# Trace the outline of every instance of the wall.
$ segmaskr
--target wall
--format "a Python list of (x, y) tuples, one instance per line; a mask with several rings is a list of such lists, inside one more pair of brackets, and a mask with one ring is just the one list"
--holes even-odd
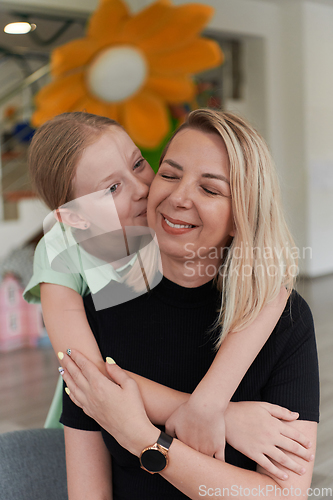
[(10, 221), (2, 221), (0, 227), (0, 238), (1, 242), (0, 249), (0, 259), (4, 258), (12, 250), (22, 245), (32, 237), (40, 232), (43, 226), (43, 221), (49, 211), (43, 203), (35, 199), (28, 199), (20, 202), (19, 205), (19, 220), (14, 222)]
[(304, 7), (304, 42), (305, 72), (304, 76), (305, 88), (306, 131), (305, 129), (308, 178), (308, 222), (309, 240), (313, 250), (313, 258), (310, 263), (308, 273), (313, 276), (324, 274), (328, 271), (333, 271), (333, 112), (333, 7), (307, 1)]

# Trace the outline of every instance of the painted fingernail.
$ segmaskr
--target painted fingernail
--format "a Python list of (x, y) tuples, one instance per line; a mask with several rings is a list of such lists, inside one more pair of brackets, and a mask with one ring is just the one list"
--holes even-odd
[(60, 366), (58, 369), (59, 372), (62, 376), (64, 374), (64, 370), (63, 367)]
[(68, 387), (65, 387), (65, 391), (68, 396), (70, 393), (70, 391)]
[(109, 364), (116, 364), (116, 362), (110, 357), (106, 357), (106, 362)]
[(286, 474), (284, 474), (283, 477), (284, 480), (288, 479), (288, 475)]
[(68, 356), (71, 356), (71, 349), (67, 349), (67, 351), (66, 352)]
[(300, 472), (301, 475), (305, 474), (306, 470), (305, 468), (302, 468)]
[(63, 352), (58, 352), (58, 357), (61, 361), (64, 357), (64, 356)]

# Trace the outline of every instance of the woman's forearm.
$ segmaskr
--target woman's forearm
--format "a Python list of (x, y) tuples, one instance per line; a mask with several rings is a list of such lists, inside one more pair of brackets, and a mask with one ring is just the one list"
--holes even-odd
[[(297, 495), (307, 499), (307, 490), (310, 486), (311, 482), (313, 463), (309, 464), (305, 462), (307, 472), (301, 476), (289, 471), (289, 479), (285, 481), (274, 479), (264, 473), (242, 469), (203, 454), (187, 446), (175, 438), (169, 449), (169, 466), (160, 473), (164, 478), (190, 498), (194, 500), (200, 499), (205, 496), (214, 497), (231, 496), (237, 498), (247, 496), (251, 498), (262, 496), (275, 499), (283, 489), (283, 497), (292, 500)], [(150, 430), (143, 432), (141, 441), (136, 441), (135, 449), (129, 450), (139, 457), (142, 449), (155, 442), (158, 433), (155, 428), (151, 426)], [(313, 443), (316, 439), (316, 422), (302, 422), (292, 424), (301, 431), (310, 434)]]

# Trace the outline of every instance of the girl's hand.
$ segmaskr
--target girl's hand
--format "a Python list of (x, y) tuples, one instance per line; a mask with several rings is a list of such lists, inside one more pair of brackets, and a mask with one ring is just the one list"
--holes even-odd
[(152, 425), (146, 414), (140, 392), (135, 381), (128, 376), (111, 358), (107, 358), (106, 369), (112, 381), (102, 374), (94, 364), (76, 350), (71, 350), (70, 356), (65, 354), (61, 360), (62, 353), (58, 354), (64, 371), (62, 375), (69, 391), (66, 391), (71, 400), (98, 423), (117, 440), (119, 444), (138, 457), (143, 449), (157, 440), (159, 435), (159, 430)]
[(181, 404), (175, 412), (170, 416), (165, 425), (167, 434), (174, 436), (192, 448), (200, 452), (218, 459), (224, 461), (225, 435), (225, 424), (223, 412), (216, 409), (213, 404), (205, 404), (192, 394), (187, 402)]
[(225, 413), (226, 425), (226, 439), (229, 444), (242, 453), (250, 458), (273, 475), (280, 479), (287, 479), (286, 473), (280, 470), (271, 460), (300, 475), (305, 474), (305, 469), (294, 460), (285, 454), (285, 450), (308, 461), (314, 460), (313, 452), (309, 449), (312, 445), (308, 438), (287, 423), (298, 419), (298, 414), (291, 412), (285, 408), (265, 402), (230, 402)]

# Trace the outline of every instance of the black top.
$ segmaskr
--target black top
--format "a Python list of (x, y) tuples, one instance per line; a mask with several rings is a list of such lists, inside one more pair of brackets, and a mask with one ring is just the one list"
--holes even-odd
[[(124, 304), (96, 312), (90, 295), (84, 299), (87, 316), (104, 358), (110, 356), (123, 368), (175, 389), (191, 393), (206, 373), (215, 356), (213, 348), (216, 337), (213, 327), (220, 301), (220, 295), (211, 281), (198, 288), (184, 288), (164, 278), (152, 291)], [(294, 291), (275, 329), (244, 377), (231, 401), (265, 401), (283, 406), (300, 414), (300, 419), (319, 421), (319, 388), (317, 355), (312, 316), (309, 307), (298, 293)], [(64, 392), (61, 422), (66, 426), (87, 430), (101, 430), (105, 442), (112, 456), (113, 500), (173, 499), (188, 498), (157, 474), (151, 475), (139, 468), (139, 459), (120, 446), (108, 433), (71, 402)], [(242, 468), (255, 470), (256, 464), (227, 444), (225, 456), (227, 462)], [(117, 293), (118, 283), (112, 282), (108, 285), (110, 294)]]

